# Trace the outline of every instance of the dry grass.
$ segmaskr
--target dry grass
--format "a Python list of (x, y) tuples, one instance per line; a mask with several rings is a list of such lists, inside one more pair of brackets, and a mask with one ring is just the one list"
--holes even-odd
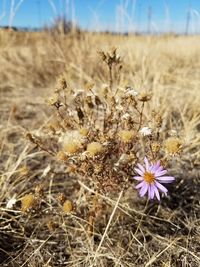
[[(0, 109), (1, 113), (0, 130), (0, 167), (0, 266), (145, 266), (200, 266), (200, 199), (199, 195), (200, 185), (199, 181), (200, 147), (200, 55), (199, 36), (186, 37), (166, 36), (156, 37), (99, 35), (86, 33), (77, 35), (73, 34), (65, 36), (50, 36), (44, 33), (10, 33), (0, 32)], [(38, 150), (26, 140), (25, 136), (28, 131), (38, 132), (48, 124), (52, 110), (46, 106), (43, 100), (53, 93), (57, 76), (64, 72), (69, 85), (79, 91), (87, 83), (95, 83), (97, 87), (107, 83), (109, 78), (105, 67), (100, 61), (97, 51), (109, 49), (116, 46), (123, 60), (123, 70), (121, 76), (121, 85), (130, 85), (139, 90), (153, 90), (153, 98), (151, 104), (145, 111), (146, 117), (150, 116), (148, 111), (157, 108), (164, 118), (163, 130), (167, 125), (176, 130), (183, 141), (183, 151), (171, 167), (171, 171), (176, 178), (175, 184), (170, 187), (169, 197), (163, 199), (160, 203), (153, 201), (145, 205), (145, 200), (139, 198), (131, 186), (122, 197), (122, 193), (114, 196), (99, 193), (98, 198), (103, 211), (100, 218), (94, 227), (94, 237), (88, 234), (89, 223), (86, 219), (91, 198), (95, 194), (93, 188), (74, 178), (63, 176), (64, 167), (42, 151)], [(24, 213), (21, 209), (21, 200), (23, 196), (37, 191), (39, 201), (39, 208), (34, 209), (34, 204), (30, 198), (31, 211)], [(63, 198), (73, 201), (73, 211), (68, 201), (67, 214), (62, 211)], [(11, 209), (6, 207), (7, 201), (14, 196), (17, 201)]]

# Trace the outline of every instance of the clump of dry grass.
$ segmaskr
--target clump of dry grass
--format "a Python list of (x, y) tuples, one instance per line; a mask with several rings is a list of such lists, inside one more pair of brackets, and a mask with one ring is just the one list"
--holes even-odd
[[(84, 34), (76, 36), (53, 38), (45, 34), (35, 34), (23, 35), (13, 33), (4, 37), (9, 39), (8, 46), (1, 46), (0, 51), (5, 66), (0, 73), (3, 83), (1, 83), (2, 96), (1, 145), (1, 188), (0, 193), (1, 209), (1, 246), (0, 255), (3, 266), (72, 266), (199, 266), (199, 186), (198, 177), (199, 155), (199, 101), (198, 60), (194, 60), (200, 52), (198, 45), (198, 37), (125, 37)], [(134, 163), (147, 154), (153, 161), (161, 157), (164, 165), (170, 163), (171, 172), (177, 178), (175, 185), (171, 186), (169, 196), (160, 203), (151, 202), (145, 207), (145, 201), (138, 199), (137, 192), (132, 189), (132, 180)], [(65, 67), (64, 74), (49, 102), (51, 106), (48, 111), (43, 102), (43, 97), (50, 94), (40, 86), (52, 88), (52, 82), (58, 74), (62, 73)], [(115, 49), (111, 54), (101, 53), (105, 60), (103, 65), (97, 58), (97, 50), (108, 48), (107, 42), (110, 47), (117, 44), (123, 57), (120, 61)], [(141, 130), (144, 125), (152, 130), (152, 134), (144, 136)], [(30, 129), (34, 129), (27, 136), (33, 145), (26, 143), (25, 136)], [(23, 54), (23, 47), (26, 43), (27, 55)], [(174, 157), (175, 152), (180, 152), (181, 148), (181, 156)], [(110, 64), (109, 56), (117, 62)], [(20, 62), (21, 53), (25, 56)], [(6, 208), (8, 201), (14, 199)], [(174, 162), (168, 162), (172, 156)], [(22, 88), (30, 88), (29, 92)], [(54, 108), (55, 114), (51, 115)]]

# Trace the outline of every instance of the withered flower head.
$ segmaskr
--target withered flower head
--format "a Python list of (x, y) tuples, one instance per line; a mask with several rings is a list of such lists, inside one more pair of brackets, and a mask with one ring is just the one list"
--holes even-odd
[(133, 96), (134, 97), (138, 95), (138, 92), (133, 88), (129, 86), (128, 86), (124, 89), (126, 89), (125, 94), (129, 96)]
[(152, 150), (154, 153), (158, 153), (159, 152), (161, 147), (160, 143), (156, 142), (153, 142), (151, 146), (152, 146)]
[(52, 106), (57, 104), (59, 100), (58, 101), (58, 96), (59, 95), (55, 94), (51, 96), (50, 96), (46, 101), (48, 105)]
[(68, 158), (65, 152), (63, 151), (59, 151), (56, 156), (59, 161), (64, 161), (64, 162), (68, 160)]
[(29, 168), (27, 166), (23, 166), (19, 169), (18, 170), (21, 175), (27, 175), (29, 172)]
[(142, 102), (148, 102), (152, 97), (152, 93), (142, 92), (141, 92), (138, 97), (138, 100)]
[(70, 214), (73, 210), (73, 204), (70, 200), (66, 200), (63, 204), (63, 212), (66, 214)]
[(65, 203), (66, 197), (64, 194), (65, 193), (59, 193), (59, 195), (57, 197), (58, 202), (62, 204), (63, 205), (64, 201)]
[(119, 132), (119, 136), (122, 141), (126, 143), (131, 142), (134, 136), (134, 132), (130, 130), (123, 130)]
[(88, 135), (89, 131), (90, 130), (84, 127), (82, 127), (79, 131), (80, 135), (84, 136), (85, 137)]
[(87, 145), (87, 151), (90, 156), (94, 156), (101, 153), (103, 151), (103, 147), (101, 143), (97, 142), (93, 142)]
[(21, 203), (21, 209), (24, 213), (25, 212), (31, 209), (35, 205), (36, 201), (36, 200), (33, 194), (32, 193), (28, 193), (30, 194), (27, 194), (22, 198)]
[(83, 142), (84, 144), (84, 139), (82, 135), (77, 131), (75, 129), (64, 134), (62, 142), (63, 150), (69, 154), (73, 154), (77, 152), (81, 149)]
[(179, 138), (175, 137), (172, 137), (168, 138), (165, 142), (165, 150), (167, 154), (174, 155), (179, 154), (181, 151), (182, 142)]
[(57, 90), (63, 90), (67, 88), (67, 83), (65, 78), (62, 74), (58, 79), (57, 84)]

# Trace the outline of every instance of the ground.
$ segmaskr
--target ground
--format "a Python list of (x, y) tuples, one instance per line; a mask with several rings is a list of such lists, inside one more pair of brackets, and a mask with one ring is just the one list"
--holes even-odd
[[(125, 36), (85, 33), (71, 33), (67, 35), (55, 35), (43, 33), (0, 32), (0, 141), (1, 145), (0, 172), (0, 266), (147, 266), (200, 266), (200, 199), (199, 195), (200, 185), (200, 156), (199, 152), (200, 144), (200, 55), (199, 36), (176, 36), (172, 35), (156, 36)], [(66, 177), (60, 164), (48, 154), (39, 150), (27, 140), (27, 132), (38, 133), (51, 120), (52, 110), (45, 102), (55, 88), (58, 76), (64, 73), (70, 86), (79, 91), (87, 83), (95, 83), (97, 87), (108, 83), (107, 71), (97, 52), (101, 50), (107, 51), (115, 47), (122, 58), (123, 66), (121, 77), (121, 86), (129, 85), (139, 91), (143, 89), (153, 91), (153, 98), (149, 107), (145, 110), (146, 114), (155, 107), (163, 114), (165, 125), (170, 125), (171, 129), (176, 130), (183, 143), (183, 148), (180, 155), (176, 157), (170, 171), (176, 178), (175, 184), (169, 186), (169, 195), (160, 201), (150, 201), (146, 206), (146, 199), (140, 199), (132, 186), (122, 194), (108, 195), (100, 194), (98, 198), (102, 208), (101, 216), (95, 224), (94, 235), (88, 234), (87, 215), (88, 211), (87, 200), (93, 196), (92, 188), (83, 184), (75, 177)], [(40, 206), (28, 212), (22, 212), (21, 201), (24, 195), (32, 193), (41, 184), (43, 185)], [(59, 194), (63, 194), (74, 203), (74, 213), (63, 214), (61, 204), (56, 203)], [(15, 198), (16, 202), (10, 209), (7, 205), (10, 198)], [(52, 170), (47, 173), (43, 171), (50, 165)]]

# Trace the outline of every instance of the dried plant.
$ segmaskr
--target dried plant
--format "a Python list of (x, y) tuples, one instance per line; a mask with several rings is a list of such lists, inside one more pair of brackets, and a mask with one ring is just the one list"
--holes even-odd
[[(6, 266), (166, 266), (199, 265), (199, 196), (198, 168), (199, 164), (198, 148), (199, 144), (198, 78), (198, 61), (194, 60), (199, 49), (199, 44), (195, 43), (193, 37), (170, 37), (167, 43), (165, 37), (150, 37), (149, 42), (144, 42), (147, 37), (121, 36), (108, 36), (86, 33), (65, 36), (40, 34), (13, 33), (11, 42), (0, 32), (3, 42), (0, 46), (3, 69), (1, 73), (2, 100), (1, 104), (3, 127), (1, 123), (1, 167), (0, 192), (1, 208), (0, 266), (4, 261)], [(120, 57), (117, 50), (94, 52), (108, 43), (120, 46)], [(52, 94), (45, 102), (49, 105), (41, 104), (45, 95), (49, 95), (55, 78), (62, 72)], [(22, 44), (26, 45), (26, 49), (21, 49)], [(13, 81), (8, 87), (7, 81)]]
[[(47, 103), (54, 109), (54, 119), (52, 119), (45, 131), (45, 135), (41, 139), (30, 133), (27, 134), (28, 139), (39, 148), (54, 156), (58, 160), (67, 167), (66, 175), (72, 175), (85, 184), (91, 187), (98, 193), (118, 192), (129, 188), (133, 183), (133, 177), (135, 174), (135, 166), (146, 156), (153, 165), (158, 161), (166, 165), (170, 163), (171, 157), (180, 151), (180, 143), (178, 138), (169, 137), (166, 141), (166, 137), (161, 130), (163, 119), (160, 113), (152, 109), (152, 118), (146, 117), (144, 110), (150, 108), (147, 104), (151, 101), (152, 95), (152, 91), (145, 91), (137, 92), (130, 86), (123, 87), (119, 83), (118, 76), (114, 76), (114, 68), (118, 68), (117, 73), (118, 75), (122, 68), (122, 62), (115, 49), (110, 53), (100, 52), (101, 59), (108, 65), (109, 81), (109, 86), (105, 88), (100, 88), (94, 85), (87, 85), (81, 90), (76, 90), (71, 88), (63, 75), (59, 77), (57, 85), (53, 95), (47, 99)], [(69, 205), (67, 201), (67, 210)]]

